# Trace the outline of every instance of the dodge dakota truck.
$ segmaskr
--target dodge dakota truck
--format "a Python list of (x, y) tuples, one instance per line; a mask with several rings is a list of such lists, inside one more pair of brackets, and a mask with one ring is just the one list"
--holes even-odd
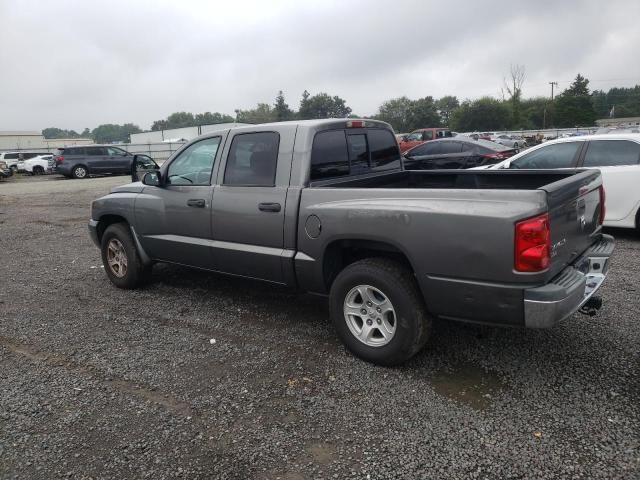
[(373, 120), (331, 119), (244, 126), (208, 133), (186, 144), (159, 168), (148, 158), (133, 160), (142, 166), (132, 172), (134, 182), (117, 188), (92, 203), (89, 233), (100, 250), (108, 279), (119, 288), (136, 288), (148, 277), (153, 262), (167, 262), (284, 285), (299, 290), (328, 296), (330, 314), (338, 336), (354, 354), (372, 363), (396, 366), (418, 352), (429, 338), (433, 318), (509, 326), (549, 328), (580, 309), (594, 311), (601, 301), (593, 296), (605, 279), (614, 247), (613, 238), (602, 233), (605, 203), (600, 172), (592, 170), (534, 171), (457, 170), (404, 171), (398, 145), (389, 124)]

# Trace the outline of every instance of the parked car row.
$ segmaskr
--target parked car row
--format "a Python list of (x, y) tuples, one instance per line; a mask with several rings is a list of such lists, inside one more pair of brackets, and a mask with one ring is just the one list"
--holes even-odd
[(452, 137), (423, 143), (403, 153), (405, 168), (410, 169), (422, 170), (445, 169), (462, 169), (495, 164), (517, 153), (514, 149), (492, 142), (484, 140), (475, 140), (462, 136)]
[(8, 152), (0, 152), (0, 162), (5, 162), (10, 169), (15, 173), (19, 170), (19, 163), (33, 158), (45, 155), (52, 155), (47, 152), (21, 151), (20, 152), (14, 151)]
[(528, 170), (543, 169), (571, 169), (580, 168), (600, 170), (606, 194), (606, 211), (604, 226), (640, 229), (640, 168), (640, 134), (605, 134), (563, 138), (544, 143), (487, 168)]

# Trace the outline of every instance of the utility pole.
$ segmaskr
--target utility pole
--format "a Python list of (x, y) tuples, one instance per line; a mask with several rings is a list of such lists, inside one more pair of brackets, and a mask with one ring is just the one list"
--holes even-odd
[(551, 86), (551, 99), (553, 102), (554, 96), (554, 84), (557, 88), (558, 83), (553, 81), (552, 82), (548, 82)]

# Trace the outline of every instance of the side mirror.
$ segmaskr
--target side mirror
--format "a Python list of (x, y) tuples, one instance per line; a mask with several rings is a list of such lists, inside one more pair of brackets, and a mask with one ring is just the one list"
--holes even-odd
[(159, 170), (159, 166), (157, 164), (152, 158), (147, 155), (141, 154), (137, 154), (133, 156), (131, 167), (131, 181), (134, 182), (140, 181), (140, 180), (144, 174), (149, 171), (155, 171)]
[(161, 184), (161, 175), (159, 171), (149, 171), (151, 172), (146, 172), (142, 178), (142, 182), (144, 185), (151, 186), (160, 186)]

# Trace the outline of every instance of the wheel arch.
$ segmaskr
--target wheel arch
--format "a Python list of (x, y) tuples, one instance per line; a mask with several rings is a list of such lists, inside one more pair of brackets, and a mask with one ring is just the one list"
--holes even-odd
[(109, 226), (118, 223), (125, 223), (128, 229), (130, 228), (130, 224), (128, 220), (124, 217), (120, 215), (114, 214), (106, 214), (101, 216), (98, 220), (97, 229), (96, 228), (97, 236), (100, 243), (104, 234), (104, 233)]
[(339, 239), (331, 241), (325, 248), (322, 260), (322, 269), (324, 285), (327, 291), (329, 291), (333, 282), (339, 273), (345, 268), (353, 263), (366, 258), (387, 258), (396, 261), (406, 267), (415, 275), (415, 270), (407, 254), (398, 246), (388, 242), (368, 239), (350, 238), (348, 239)]
[(131, 235), (141, 260), (145, 264), (149, 264), (153, 263), (151, 257), (147, 254), (139, 240), (137, 234), (130, 221), (125, 217), (118, 214), (106, 213), (99, 217), (96, 231), (98, 242), (101, 244), (104, 233), (108, 227), (114, 224), (121, 223), (125, 224)]

